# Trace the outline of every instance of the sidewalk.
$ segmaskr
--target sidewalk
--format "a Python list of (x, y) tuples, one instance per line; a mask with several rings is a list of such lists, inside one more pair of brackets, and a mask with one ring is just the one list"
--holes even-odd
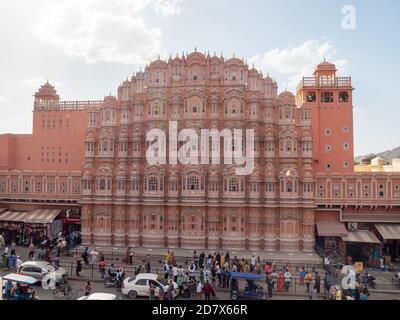
[[(304, 263), (320, 265), (322, 266), (322, 259), (315, 253), (304, 253), (300, 252), (296, 253), (270, 252), (262, 251), (240, 250), (233, 250), (229, 252), (231, 259), (236, 255), (239, 259), (244, 258), (249, 260), (254, 253), (254, 257), (259, 257), (264, 261), (273, 261), (299, 263)], [(149, 253), (152, 257), (154, 256), (165, 257), (168, 249), (166, 248), (133, 248), (136, 256), (141, 256), (145, 257)], [(94, 249), (97, 251), (101, 251), (108, 254), (113, 253), (112, 255), (124, 257), (127, 247), (99, 246), (88, 246), (89, 250)], [(194, 250), (190, 249), (172, 248), (175, 257), (179, 258), (192, 259)], [(221, 254), (225, 254), (228, 250), (200, 250), (196, 249), (198, 255), (204, 251), (206, 256), (210, 253), (220, 252)], [(86, 246), (79, 246), (73, 249), (82, 252), (85, 250)]]

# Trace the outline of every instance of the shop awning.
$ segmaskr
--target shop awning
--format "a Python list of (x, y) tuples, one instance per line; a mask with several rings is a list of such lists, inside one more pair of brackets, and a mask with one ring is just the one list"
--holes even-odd
[(375, 226), (382, 237), (386, 240), (400, 240), (400, 224), (375, 224)]
[(343, 223), (338, 221), (321, 221), (317, 220), (316, 222), (317, 230), (319, 236), (336, 237), (340, 237), (345, 236), (347, 235), (347, 231)]
[(374, 233), (372, 231), (360, 230), (358, 231), (349, 231), (347, 232), (347, 236), (342, 236), (343, 241), (348, 242), (370, 243), (374, 243), (377, 244), (381, 243)]
[(35, 223), (39, 224), (43, 224), (52, 223), (55, 218), (60, 214), (61, 210), (43, 209), (37, 209), (30, 211), (7, 211), (0, 214), (0, 221), (11, 222)]

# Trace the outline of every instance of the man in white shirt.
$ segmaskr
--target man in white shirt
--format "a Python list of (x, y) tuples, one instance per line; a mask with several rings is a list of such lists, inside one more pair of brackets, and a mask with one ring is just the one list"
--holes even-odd
[(177, 278), (179, 274), (179, 270), (177, 266), (175, 264), (172, 269), (173, 277), (174, 277), (174, 281), (177, 282)]
[(284, 277), (285, 291), (288, 292), (289, 290), (290, 283), (291, 281), (292, 275), (289, 271), (289, 269), (286, 269), (288, 270), (284, 273)]
[(16, 262), (16, 268), (17, 270), (21, 267), (22, 263), (21, 257), (19, 256), (18, 255)]
[(196, 288), (196, 292), (197, 300), (202, 300), (203, 285), (202, 284), (199, 280)]
[(250, 272), (254, 272), (253, 271), (256, 265), (256, 259), (254, 255), (254, 253), (251, 258), (250, 268)]

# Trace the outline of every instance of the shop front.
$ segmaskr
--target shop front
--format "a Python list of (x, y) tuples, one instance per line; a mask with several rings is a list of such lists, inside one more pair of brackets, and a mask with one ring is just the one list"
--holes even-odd
[(37, 210), (25, 211), (6, 211), (0, 214), (0, 232), (2, 232), (4, 236), (6, 244), (10, 244), (14, 242), (18, 245), (29, 245), (30, 241), (37, 245), (46, 235), (50, 238), (57, 236), (58, 232), (62, 230), (62, 222), (59, 218), (61, 210), (41, 209), (35, 209)]
[(67, 209), (62, 211), (63, 230), (68, 234), (70, 234), (75, 231), (80, 231), (81, 229), (81, 214), (80, 209)]
[(316, 244), (323, 252), (329, 256), (334, 256), (343, 257), (345, 254), (345, 248), (344, 244), (342, 240), (342, 236), (347, 236), (347, 231), (345, 225), (339, 221), (339, 211), (330, 211), (318, 210), (316, 213)]
[(342, 237), (342, 239), (346, 245), (346, 251), (345, 255), (351, 257), (353, 261), (359, 261), (370, 266), (379, 268), (380, 263), (380, 259), (382, 255), (382, 244), (373, 232), (369, 230), (347, 230), (347, 236)]
[(387, 263), (395, 262), (399, 262), (400, 246), (400, 224), (380, 223), (382, 224), (375, 224), (375, 228), (379, 236), (382, 240), (383, 244), (383, 252)]

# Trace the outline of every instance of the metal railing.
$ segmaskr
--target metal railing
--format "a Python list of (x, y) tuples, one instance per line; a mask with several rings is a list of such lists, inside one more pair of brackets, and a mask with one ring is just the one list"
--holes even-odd
[[(308, 295), (316, 283), (314, 279), (307, 288), (305, 281), (297, 277), (292, 277), (290, 284), (286, 287), (284, 280), (278, 280), (274, 285), (273, 293), (290, 294), (297, 294)], [(93, 280), (101, 280), (102, 277), (97, 265), (89, 265), (82, 268), (82, 271), (79, 277), (86, 281), (88, 279)], [(66, 270), (71, 277), (78, 277), (76, 274), (76, 262), (72, 261), (63, 261), (59, 265)], [(136, 269), (134, 266), (124, 266), (126, 277), (134, 277)], [(163, 265), (156, 263), (159, 265), (151, 267), (151, 272), (163, 276)], [(267, 292), (267, 286), (264, 273), (262, 273), (262, 280), (259, 284), (263, 286), (264, 291)], [(319, 286), (321, 294), (325, 292), (325, 284), (323, 279), (321, 279)], [(239, 280), (239, 287), (243, 289), (246, 284), (246, 280)], [(226, 288), (217, 288), (220, 290), (228, 291), (229, 289), (228, 279), (226, 279)], [(215, 279), (217, 286), (219, 283), (219, 279)], [(221, 285), (223, 282), (221, 279)]]

